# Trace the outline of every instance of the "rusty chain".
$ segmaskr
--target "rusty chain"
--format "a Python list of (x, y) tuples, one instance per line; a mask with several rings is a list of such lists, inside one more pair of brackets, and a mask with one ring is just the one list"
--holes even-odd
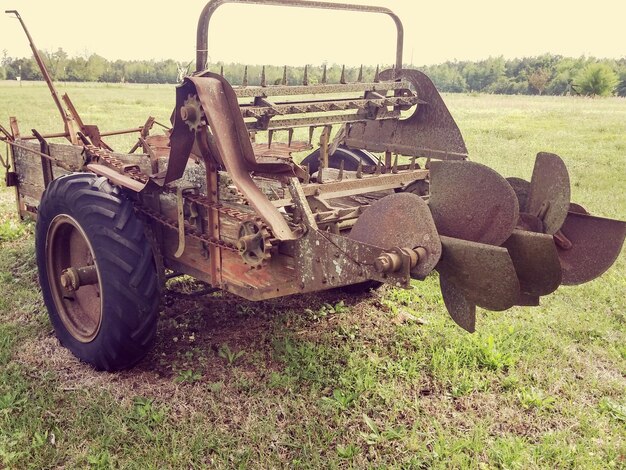
[[(98, 160), (121, 174), (126, 175), (136, 181), (145, 184), (149, 181), (150, 177), (141, 171), (138, 165), (126, 164), (106, 150), (101, 149), (91, 145), (85, 145), (85, 151), (91, 161)], [(198, 194), (184, 194), (183, 197), (186, 202), (200, 206), (208, 210), (214, 210), (240, 222), (248, 221), (252, 218), (256, 219), (255, 214), (243, 212), (212, 201), (208, 197)], [(200, 233), (198, 229), (187, 222), (184, 227), (186, 235), (199, 241), (235, 252), (240, 252), (234, 244)], [(178, 231), (179, 227), (178, 222), (168, 218), (139, 202), (135, 201), (134, 205), (138, 211), (158, 223)], [(270, 228), (266, 224), (262, 224), (270, 235)], [(172, 189), (164, 188), (164, 192), (172, 192)], [(269, 240), (274, 241), (271, 235)]]

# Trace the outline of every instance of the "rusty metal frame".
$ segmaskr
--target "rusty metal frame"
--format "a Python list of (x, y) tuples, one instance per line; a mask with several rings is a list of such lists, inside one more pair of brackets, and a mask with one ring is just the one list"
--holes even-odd
[(218, 8), (223, 5), (229, 3), (291, 7), (322, 9), (382, 14), (390, 16), (393, 20), (396, 26), (397, 32), (397, 39), (395, 63), (395, 67), (398, 71), (402, 68), (403, 56), (404, 28), (400, 19), (394, 12), (387, 8), (375, 6), (300, 0), (211, 0), (206, 5), (202, 11), (198, 22), (197, 33), (196, 60), (196, 73), (202, 72), (205, 68), (208, 56), (208, 34), (211, 17)]

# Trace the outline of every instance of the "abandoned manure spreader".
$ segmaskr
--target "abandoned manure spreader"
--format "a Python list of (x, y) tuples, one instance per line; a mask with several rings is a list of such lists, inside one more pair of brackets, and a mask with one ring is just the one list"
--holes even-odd
[[(132, 130), (106, 131), (83, 121), (67, 94), (60, 98), (26, 28), (22, 23), (65, 128), (55, 135), (23, 134), (15, 118), (1, 131), (11, 151), (7, 185), (15, 187), (21, 216), (36, 218), (36, 254), (43, 297), (58, 337), (76, 356), (102, 370), (129, 368), (146, 354), (155, 337), (159, 298), (166, 271), (192, 276), (214, 287), (254, 301), (351, 285), (364, 291), (384, 283), (406, 288), (437, 270), (445, 305), (454, 321), (470, 332), (475, 328), (476, 306), (499, 312), (517, 305), (533, 306), (559, 286), (585, 283), (604, 273), (616, 260), (626, 234), (626, 223), (589, 215), (582, 206), (570, 202), (570, 181), (564, 163), (556, 154), (538, 153), (530, 180), (505, 178), (484, 165), (470, 161), (460, 131), (430, 79), (420, 71), (402, 68), (403, 27), (398, 17), (386, 8), (296, 0), (210, 0), (198, 22), (196, 70), (176, 88), (176, 103), (165, 135), (151, 134), (155, 118)], [(234, 87), (220, 74), (207, 71), (209, 21), (216, 9), (226, 3), (254, 4), (353, 11), (391, 16), (397, 27), (396, 66), (350, 83), (344, 73), (338, 83), (329, 83), (325, 69), (314, 83), (307, 68), (298, 84), (290, 83), (286, 67), (283, 78), (269, 84), (264, 69), (258, 85), (249, 85), (247, 71), (240, 86)], [(137, 143), (127, 154), (114, 151), (106, 142), (107, 136), (137, 132)], [(293, 160), (292, 153), (312, 151), (300, 164)], [(310, 145), (319, 138), (319, 149)]]

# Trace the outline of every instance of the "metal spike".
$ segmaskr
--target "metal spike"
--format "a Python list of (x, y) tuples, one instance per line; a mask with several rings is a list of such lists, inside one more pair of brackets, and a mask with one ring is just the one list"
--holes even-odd
[(323, 69), (322, 80), (322, 84), (327, 84), (327, 66), (328, 65), (324, 64)]
[(266, 79), (266, 70), (265, 66), (263, 66), (261, 76), (261, 87), (265, 87), (267, 86)]
[(341, 84), (346, 84), (345, 69), (345, 65), (343, 65), (342, 68), (341, 76), (340, 81)]
[(393, 174), (397, 174), (398, 172), (398, 159), (399, 157), (397, 153), (395, 156), (394, 162), (392, 168), (392, 172)]
[(303, 77), (303, 85), (305, 86), (309, 85), (308, 72), (308, 65), (305, 65)]
[(344, 176), (344, 171), (345, 161), (342, 159), (340, 162), (339, 172), (337, 180), (342, 181)]
[(375, 74), (374, 81), (376, 83), (380, 82), (380, 68), (378, 64), (377, 67)]
[(287, 85), (287, 67), (285, 64), (284, 68), (282, 81), (282, 85)]
[(415, 170), (416, 161), (416, 157), (414, 155), (411, 159), (411, 162), (409, 168), (411, 171)]
[(305, 167), (305, 175), (303, 183), (305, 184), (309, 184), (310, 182), (310, 166), (308, 162)]
[(274, 130), (269, 130), (268, 133), (268, 148), (271, 148), (272, 142), (273, 140)]
[(363, 177), (363, 165), (362, 158), (359, 158), (359, 163), (357, 168), (356, 177), (358, 179), (364, 178)]
[(316, 127), (313, 126), (309, 127), (309, 140), (308, 142), (310, 146), (312, 142), (315, 129), (315, 128)]
[(361, 65), (359, 72), (359, 73), (358, 77), (357, 82), (360, 82), (359, 83), (363, 81), (363, 65)]
[(293, 128), (289, 128), (288, 131), (288, 145), (290, 148), (293, 140), (294, 133), (294, 129)]
[(223, 78), (224, 76), (224, 68), (223, 64), (220, 68), (220, 74)]
[(242, 82), (242, 86), (245, 87), (249, 86), (248, 85), (248, 68), (246, 65), (244, 69), (244, 74)]

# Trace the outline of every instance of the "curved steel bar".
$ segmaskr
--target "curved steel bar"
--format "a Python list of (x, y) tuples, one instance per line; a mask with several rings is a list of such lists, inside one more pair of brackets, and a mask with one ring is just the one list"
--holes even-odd
[(404, 29), (401, 20), (394, 12), (387, 8), (365, 5), (358, 5), (338, 3), (331, 3), (318, 1), (296, 0), (211, 0), (206, 5), (202, 11), (198, 22), (197, 35), (196, 66), (196, 73), (203, 71), (206, 65), (208, 56), (208, 31), (210, 20), (214, 12), (222, 5), (228, 3), (250, 4), (309, 8), (338, 10), (385, 14), (389, 16), (394, 20), (397, 30), (396, 67), (399, 71), (402, 67)]

